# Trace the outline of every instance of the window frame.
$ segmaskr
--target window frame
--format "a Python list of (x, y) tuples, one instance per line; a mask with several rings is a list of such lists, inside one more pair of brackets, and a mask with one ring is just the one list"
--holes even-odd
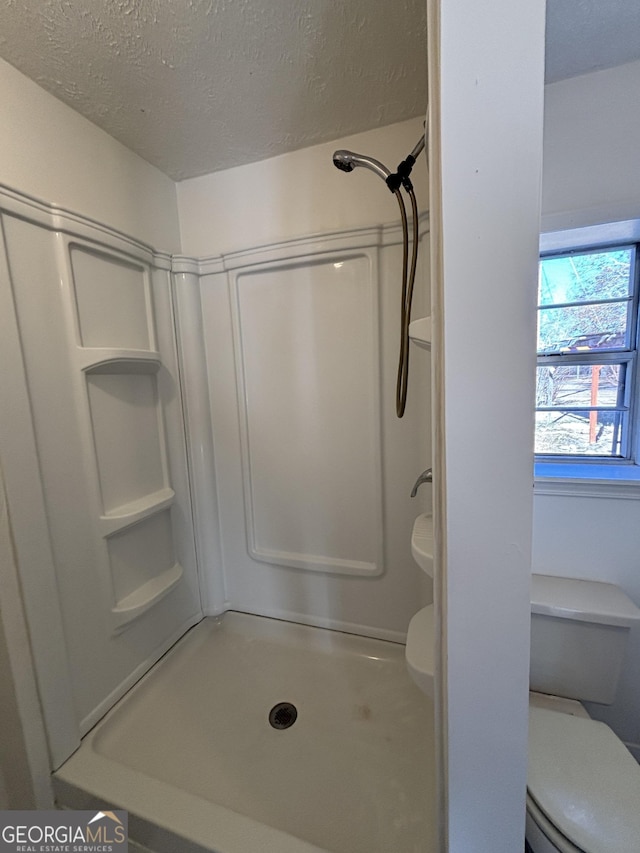
[[(640, 481), (640, 220), (623, 222), (543, 234), (540, 243), (539, 261), (552, 257), (559, 257), (619, 249), (632, 249), (632, 283), (631, 300), (621, 298), (590, 300), (586, 304), (628, 301), (629, 307), (629, 348), (610, 350), (596, 350), (568, 353), (536, 354), (536, 366), (558, 364), (627, 364), (625, 383), (628, 399), (621, 443), (622, 456), (551, 454), (534, 454), (536, 481), (560, 478), (565, 481), (590, 479), (594, 482), (605, 480), (612, 482)], [(559, 307), (554, 304), (541, 306), (536, 298), (536, 330), (540, 308)], [(615, 412), (611, 407), (602, 407)]]

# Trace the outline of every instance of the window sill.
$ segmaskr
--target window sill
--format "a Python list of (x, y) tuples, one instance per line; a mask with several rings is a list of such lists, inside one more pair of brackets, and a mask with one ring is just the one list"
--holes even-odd
[(628, 464), (614, 464), (536, 462), (534, 466), (534, 494), (539, 495), (549, 495), (630, 499), (640, 499), (640, 466)]

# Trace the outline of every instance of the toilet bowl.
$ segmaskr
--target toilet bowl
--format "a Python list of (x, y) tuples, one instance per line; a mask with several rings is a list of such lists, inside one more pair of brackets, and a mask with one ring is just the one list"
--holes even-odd
[(532, 589), (531, 666), (530, 685), (537, 692), (530, 695), (526, 836), (533, 853), (640, 853), (640, 767), (608, 725), (590, 718), (580, 701), (610, 704), (614, 699), (630, 627), (640, 622), (640, 610), (619, 588), (605, 583), (534, 575)]
[(611, 729), (605, 724), (589, 717), (538, 706), (532, 701), (530, 707), (526, 837), (534, 853), (632, 853), (640, 850), (640, 767)]

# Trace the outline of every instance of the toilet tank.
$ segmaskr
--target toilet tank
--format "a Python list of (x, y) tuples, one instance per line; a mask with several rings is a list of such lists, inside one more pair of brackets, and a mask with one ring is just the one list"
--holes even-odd
[(532, 579), (531, 602), (531, 652), (530, 689), (538, 692), (609, 705), (614, 700), (630, 628), (640, 621), (640, 610), (623, 591), (616, 586), (608, 583), (533, 574)]

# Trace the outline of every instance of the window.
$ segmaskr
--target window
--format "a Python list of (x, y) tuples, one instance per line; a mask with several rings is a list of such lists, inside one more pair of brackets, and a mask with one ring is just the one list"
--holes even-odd
[(636, 402), (638, 329), (638, 244), (634, 242), (542, 254), (539, 268), (535, 443), (535, 451), (540, 461), (634, 463), (636, 435), (634, 416)]

